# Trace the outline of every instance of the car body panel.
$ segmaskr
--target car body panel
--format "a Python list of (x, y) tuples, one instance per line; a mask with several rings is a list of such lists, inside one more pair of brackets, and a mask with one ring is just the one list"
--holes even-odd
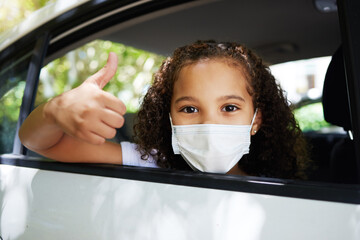
[(2, 193), (0, 201), (3, 207), (1, 215), (1, 232), (3, 239), (178, 239), (341, 239), (354, 240), (360, 238), (360, 205), (283, 197), (249, 193), (175, 185), (142, 181), (57, 172), (29, 168), (1, 165), (0, 174), (2, 181)]

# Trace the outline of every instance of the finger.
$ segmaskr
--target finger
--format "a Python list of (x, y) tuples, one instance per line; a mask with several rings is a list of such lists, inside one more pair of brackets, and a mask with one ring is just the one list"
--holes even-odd
[(107, 64), (101, 69), (93, 75), (86, 80), (85, 82), (91, 83), (95, 84), (101, 89), (108, 83), (115, 74), (117, 70), (118, 60), (116, 54), (112, 52), (110, 52), (108, 57)]
[(111, 94), (107, 92), (103, 92), (104, 95), (103, 100), (104, 101), (103, 103), (105, 107), (114, 111), (122, 115), (124, 115), (126, 112), (126, 107), (124, 103), (122, 101)]
[(103, 122), (102, 121), (97, 124), (93, 128), (91, 131), (91, 133), (93, 133), (101, 137), (106, 139), (110, 139), (114, 137), (116, 134), (116, 129), (109, 126)]
[(94, 133), (90, 132), (86, 137), (87, 138), (83, 138), (82, 140), (88, 143), (96, 145), (100, 145), (104, 143), (105, 143), (106, 139), (105, 138), (98, 135)]
[(75, 133), (77, 134), (72, 135), (68, 133), (66, 134), (73, 137), (76, 139), (92, 144), (99, 145), (105, 142), (106, 139), (103, 137), (93, 132), (89, 131), (85, 132), (79, 131)]
[(101, 121), (105, 123), (107, 125), (113, 128), (118, 128), (122, 127), (124, 123), (124, 119), (123, 116), (118, 113), (113, 111), (109, 109), (104, 109), (101, 116), (100, 117)]

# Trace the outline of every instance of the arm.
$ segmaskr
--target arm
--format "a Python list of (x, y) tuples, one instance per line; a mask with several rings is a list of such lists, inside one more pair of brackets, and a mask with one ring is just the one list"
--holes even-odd
[(119, 99), (104, 91), (102, 89), (113, 76), (115, 74), (117, 66), (117, 59), (115, 54), (110, 53), (107, 65), (76, 88), (64, 93), (35, 109), (24, 122), (20, 129), (19, 135), (22, 142), (26, 147), (45, 156), (59, 161), (72, 162), (86, 162), (113, 163), (122, 164), (122, 159), (121, 148), (119, 144), (112, 143), (105, 140), (112, 137), (116, 135), (116, 129), (122, 126), (124, 122), (123, 113), (124, 115), (126, 110), (124, 105)]

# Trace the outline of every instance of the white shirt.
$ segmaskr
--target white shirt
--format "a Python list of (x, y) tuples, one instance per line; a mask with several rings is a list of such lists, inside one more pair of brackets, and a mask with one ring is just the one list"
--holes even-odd
[(146, 160), (142, 160), (141, 157), (141, 153), (136, 149), (137, 145), (133, 143), (127, 142), (120, 142), (122, 150), (122, 159), (123, 165), (135, 166), (146, 167), (157, 168), (161, 168), (156, 164), (156, 160), (150, 155), (148, 159)]

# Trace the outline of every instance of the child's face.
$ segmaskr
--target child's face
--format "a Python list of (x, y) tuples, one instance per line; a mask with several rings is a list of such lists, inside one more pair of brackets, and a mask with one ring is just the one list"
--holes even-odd
[[(245, 76), (242, 71), (234, 66), (230, 66), (225, 60), (209, 60), (207, 61), (201, 61), (184, 67), (179, 73), (178, 79), (175, 81), (173, 94), (171, 102), (171, 116), (174, 125), (205, 124), (220, 124), (243, 125), (250, 125), (252, 119), (254, 115), (254, 108), (252, 98), (246, 88), (247, 84)], [(256, 117), (253, 128), (259, 127), (261, 117)]]

